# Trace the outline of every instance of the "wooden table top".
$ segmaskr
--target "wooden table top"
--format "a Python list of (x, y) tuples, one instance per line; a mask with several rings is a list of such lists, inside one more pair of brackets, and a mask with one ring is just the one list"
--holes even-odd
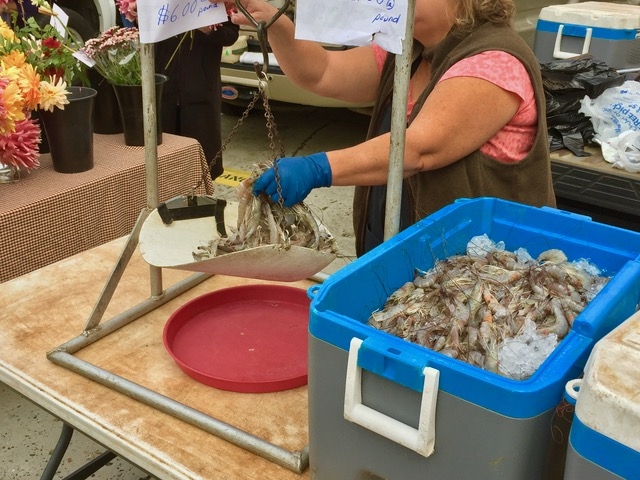
[[(298, 474), (174, 417), (52, 362), (46, 357), (46, 353), (81, 334), (92, 310), (123, 248), (124, 237), (4, 283), (0, 292), (0, 380), (59, 418), (134, 464), (162, 479), (290, 480), (309, 478), (309, 471)], [(246, 394), (218, 390), (195, 381), (180, 370), (164, 347), (162, 337), (164, 324), (174, 311), (189, 300), (216, 289), (238, 285), (276, 283), (235, 277), (213, 276), (185, 293), (74, 354), (80, 358), (288, 450), (297, 451), (308, 445), (307, 386), (274, 393)], [(107, 320), (149, 297), (149, 267), (136, 251), (104, 315)], [(187, 271), (163, 270), (165, 289), (188, 275)], [(313, 282), (305, 280), (284, 285), (307, 289)]]
[(582, 168), (603, 174), (633, 180), (637, 182), (640, 181), (640, 172), (633, 172), (616, 167), (612, 164), (604, 160), (601, 149), (597, 147), (584, 146), (585, 152), (590, 153), (590, 156), (581, 157), (575, 156), (569, 149), (562, 149), (550, 153), (551, 161), (563, 165)]

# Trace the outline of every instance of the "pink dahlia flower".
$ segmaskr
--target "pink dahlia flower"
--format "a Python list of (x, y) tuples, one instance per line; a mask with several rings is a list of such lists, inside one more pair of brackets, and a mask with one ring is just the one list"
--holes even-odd
[(28, 117), (16, 123), (14, 131), (0, 136), (0, 163), (11, 165), (28, 171), (39, 167), (39, 145), (41, 142), (41, 132), (39, 127), (32, 118)]

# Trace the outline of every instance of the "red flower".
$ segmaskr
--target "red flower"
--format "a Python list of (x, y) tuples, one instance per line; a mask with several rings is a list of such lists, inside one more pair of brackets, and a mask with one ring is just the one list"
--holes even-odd
[(59, 40), (53, 37), (49, 37), (42, 40), (42, 45), (47, 48), (53, 50), (57, 50), (61, 48), (62, 44)]

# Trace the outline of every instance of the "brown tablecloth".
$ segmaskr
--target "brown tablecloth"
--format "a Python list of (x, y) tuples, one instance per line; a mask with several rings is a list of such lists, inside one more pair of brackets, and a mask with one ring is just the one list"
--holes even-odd
[[(95, 135), (94, 137), (94, 168), (86, 172), (71, 174), (54, 172), (49, 154), (41, 155), (41, 167), (23, 176), (17, 183), (0, 185), (0, 283), (130, 233), (141, 211), (146, 205), (145, 147), (124, 146), (123, 135)], [(211, 192), (212, 185), (210, 177), (205, 174), (205, 183), (200, 182), (207, 165), (200, 144), (193, 139), (163, 133), (163, 142), (158, 147), (158, 191), (160, 201), (185, 194), (200, 183), (197, 193)]]

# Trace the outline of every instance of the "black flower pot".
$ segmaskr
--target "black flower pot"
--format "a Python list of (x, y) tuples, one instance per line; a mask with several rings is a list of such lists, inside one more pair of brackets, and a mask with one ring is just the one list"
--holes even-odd
[(78, 173), (93, 169), (93, 124), (92, 120), (94, 101), (97, 92), (93, 88), (77, 86), (67, 86), (69, 103), (64, 105), (64, 109), (56, 108), (51, 111), (40, 111), (39, 115), (46, 134), (54, 170), (61, 173)]
[(32, 110), (31, 113), (31, 118), (37, 123), (40, 128), (41, 134), (41, 142), (39, 146), (38, 150), (40, 154), (45, 154), (50, 152), (49, 146), (46, 133), (42, 119), (39, 110)]
[(99, 72), (90, 69), (88, 74), (91, 85), (97, 92), (94, 103), (93, 120), (93, 132), (99, 134), (119, 134), (123, 132), (122, 122), (117, 98), (113, 87)]
[[(143, 106), (142, 85), (113, 85), (119, 106), (124, 134), (125, 145), (132, 146), (144, 146), (145, 134), (144, 136), (143, 113)], [(156, 116), (157, 145), (161, 145), (162, 141), (161, 107), (162, 91), (163, 84), (168, 80), (167, 76), (159, 74), (155, 74)]]

